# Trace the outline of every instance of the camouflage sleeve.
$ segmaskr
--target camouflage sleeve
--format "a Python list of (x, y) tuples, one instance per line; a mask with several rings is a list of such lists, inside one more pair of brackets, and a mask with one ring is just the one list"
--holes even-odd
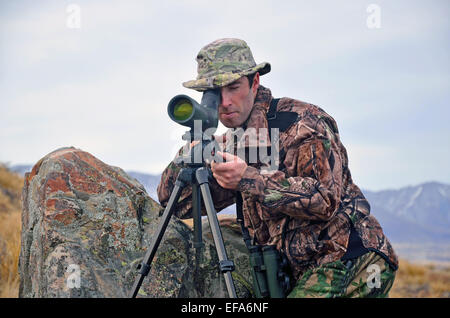
[(338, 145), (338, 135), (334, 134), (326, 124), (321, 122), (319, 132), (312, 134), (309, 138), (294, 146), (288, 147), (284, 162), (288, 175), (281, 171), (276, 171), (271, 174), (262, 174), (258, 169), (248, 166), (238, 187), (246, 195), (251, 196), (260, 202), (275, 218), (277, 213), (284, 213), (293, 217), (314, 220), (329, 220), (335, 213), (339, 205), (342, 188), (342, 166), (340, 153)]
[[(158, 199), (163, 207), (166, 207), (179, 173), (181, 169), (180, 165), (176, 164), (176, 160), (184, 149), (182, 147), (174, 159), (163, 172), (161, 178), (160, 182), (157, 188)], [(214, 180), (210, 179), (209, 186), (212, 198), (213, 198), (215, 208), (218, 212), (235, 202), (235, 192), (223, 188)], [(183, 189), (175, 209), (174, 215), (180, 218), (192, 218), (192, 200), (191, 196), (192, 192), (192, 187), (189, 185)], [(206, 215), (206, 210), (204, 204), (202, 204), (202, 215)]]

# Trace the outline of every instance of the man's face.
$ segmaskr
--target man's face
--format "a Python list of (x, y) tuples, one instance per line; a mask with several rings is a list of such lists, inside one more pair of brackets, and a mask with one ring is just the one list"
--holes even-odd
[(247, 77), (242, 77), (236, 81), (226, 86), (221, 88), (221, 102), (219, 106), (219, 119), (224, 126), (228, 128), (234, 128), (242, 126), (249, 116), (250, 112), (251, 112), (259, 84), (259, 75), (257, 72), (253, 80), (253, 84), (251, 89)]

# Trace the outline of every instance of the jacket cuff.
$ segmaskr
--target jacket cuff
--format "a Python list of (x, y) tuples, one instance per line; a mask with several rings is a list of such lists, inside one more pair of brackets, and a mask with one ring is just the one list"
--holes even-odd
[(248, 194), (257, 195), (263, 194), (265, 185), (263, 177), (258, 169), (254, 167), (248, 166), (247, 167), (238, 185), (237, 190)]

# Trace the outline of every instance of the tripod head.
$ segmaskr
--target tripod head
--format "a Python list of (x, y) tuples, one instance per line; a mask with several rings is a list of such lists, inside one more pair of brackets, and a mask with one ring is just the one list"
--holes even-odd
[(198, 142), (192, 147), (190, 147), (188, 152), (183, 152), (183, 155), (179, 157), (175, 160), (175, 163), (180, 165), (186, 167), (192, 168), (205, 166), (213, 161), (219, 162), (223, 159), (215, 153), (218, 150), (220, 150), (219, 145), (215, 139), (214, 135), (209, 135), (204, 133), (199, 130), (195, 130), (195, 128), (191, 128), (191, 130), (186, 132), (181, 138), (189, 144), (193, 141)]

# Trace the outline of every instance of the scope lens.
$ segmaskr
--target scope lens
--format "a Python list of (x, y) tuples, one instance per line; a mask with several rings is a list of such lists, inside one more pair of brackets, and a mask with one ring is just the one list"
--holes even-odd
[(183, 121), (187, 119), (191, 116), (193, 111), (193, 107), (191, 103), (187, 100), (180, 100), (175, 106), (173, 111), (173, 115), (175, 119), (179, 121)]

